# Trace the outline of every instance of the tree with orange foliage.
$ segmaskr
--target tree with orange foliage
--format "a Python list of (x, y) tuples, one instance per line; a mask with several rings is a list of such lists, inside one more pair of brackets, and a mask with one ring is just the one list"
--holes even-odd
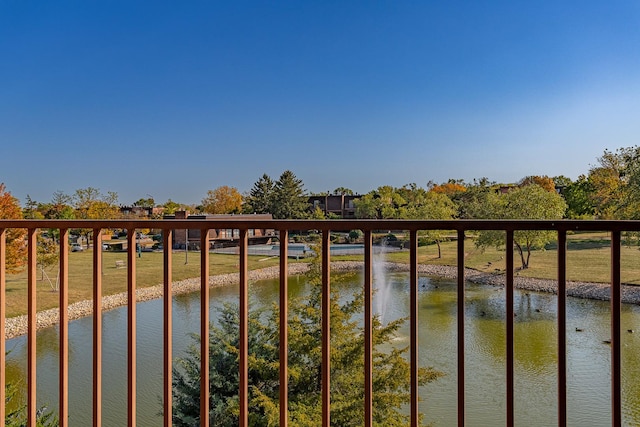
[(461, 183), (450, 179), (447, 183), (431, 185), (428, 190), (434, 193), (439, 193), (444, 194), (450, 197), (451, 196), (458, 193), (465, 192), (467, 188)]
[[(26, 263), (27, 248), (26, 247), (26, 230), (22, 229), (6, 229), (6, 272), (10, 274), (20, 272)], [(22, 219), (22, 211), (18, 200), (7, 191), (4, 184), (0, 182), (0, 219)]]
[(222, 186), (213, 190), (209, 190), (206, 197), (202, 200), (202, 208), (204, 212), (215, 214), (224, 214), (237, 213), (241, 212), (242, 206), (242, 196), (235, 187)]
[(528, 176), (524, 178), (519, 182), (519, 186), (523, 187), (527, 185), (535, 184), (550, 192), (556, 192), (555, 183), (553, 179), (545, 175), (546, 176)]

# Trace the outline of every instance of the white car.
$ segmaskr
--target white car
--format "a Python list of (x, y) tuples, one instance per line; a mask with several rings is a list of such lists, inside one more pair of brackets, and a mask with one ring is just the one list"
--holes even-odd
[(74, 252), (76, 252), (83, 251), (83, 247), (79, 244), (77, 243), (73, 243), (71, 247), (71, 251)]

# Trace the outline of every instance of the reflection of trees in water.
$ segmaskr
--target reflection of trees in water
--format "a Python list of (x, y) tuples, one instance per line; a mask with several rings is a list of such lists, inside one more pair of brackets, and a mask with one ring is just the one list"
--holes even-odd
[[(194, 298), (193, 294), (181, 294), (173, 296), (173, 304), (182, 312), (188, 317), (192, 316), (193, 305), (194, 307), (193, 300)], [(199, 307), (196, 314), (200, 315), (199, 314)]]
[[(428, 277), (419, 277), (418, 282), (418, 287), (420, 302), (419, 311), (427, 310), (429, 313), (424, 321), (426, 322), (425, 327), (434, 327), (433, 322), (437, 322), (437, 327), (443, 330), (445, 329), (450, 330), (457, 321), (457, 283), (450, 279), (444, 279)], [(423, 318), (419, 315), (421, 322)]]
[[(514, 361), (521, 366), (537, 369), (554, 365), (557, 361), (557, 333), (554, 297), (549, 295), (531, 294), (515, 290), (514, 295)], [(475, 293), (466, 300), (466, 308), (465, 315), (475, 320), (465, 324), (473, 330), (466, 334), (477, 346), (497, 360), (503, 362), (506, 357), (506, 301), (504, 288), (486, 289), (480, 293)]]
[[(58, 357), (60, 340), (59, 336), (59, 326), (57, 326), (46, 328), (39, 331), (36, 336), (36, 352), (38, 359), (45, 357)], [(69, 347), (69, 351), (71, 351), (71, 347)]]
[(638, 310), (632, 306), (628, 305), (623, 305), (621, 323), (622, 324), (621, 341), (622, 387), (623, 405), (622, 410), (625, 415), (627, 415), (632, 425), (640, 425), (640, 382), (637, 375), (640, 371), (640, 354), (638, 350), (640, 347), (640, 319), (638, 319)]
[[(525, 369), (535, 376), (544, 371), (541, 378), (550, 373), (553, 380), (557, 366), (557, 331), (556, 296), (548, 294), (528, 293), (516, 290), (514, 294), (515, 325), (515, 358), (517, 374)], [(467, 284), (465, 301), (466, 333), (466, 351), (468, 356), (478, 352), (478, 363), (486, 364), (486, 371), (503, 373), (506, 343), (505, 334), (505, 288)], [(567, 305), (568, 326), (567, 330), (570, 362), (575, 364), (577, 358), (582, 357), (587, 365), (593, 367), (592, 357), (596, 350), (607, 352), (610, 348), (601, 342), (609, 337), (609, 304), (605, 302), (570, 298)], [(640, 383), (637, 379), (640, 372), (640, 307), (624, 304), (622, 308), (622, 320), (623, 412), (629, 425), (640, 425)], [(455, 281), (437, 280), (421, 276), (418, 285), (420, 304), (420, 333), (435, 330), (454, 335), (457, 319), (457, 285)], [(16, 381), (23, 390), (26, 383), (26, 338), (20, 337), (7, 342), (7, 381)], [(408, 309), (409, 287), (407, 273), (390, 273), (394, 291), (389, 302), (397, 308), (398, 316), (405, 316)], [(609, 385), (606, 378), (604, 382), (594, 379), (590, 373), (578, 370), (570, 373), (574, 385), (579, 385), (586, 395), (606, 396)], [(58, 328), (50, 328), (38, 332), (37, 349), (39, 361), (57, 355), (59, 348)], [(188, 312), (196, 319), (194, 324), (199, 325), (199, 294), (175, 296), (174, 303), (177, 311)], [(257, 291), (269, 301), (277, 301), (278, 279), (252, 284), (252, 293)], [(212, 306), (227, 298), (237, 299), (237, 286), (211, 289)], [(290, 276), (289, 281), (289, 298), (307, 295), (308, 288), (300, 277)], [(362, 288), (363, 276), (352, 277), (352, 284), (344, 283), (338, 274), (331, 274), (332, 286), (351, 286), (353, 290)], [(84, 343), (78, 342), (69, 351), (76, 352), (78, 357), (87, 352), (91, 354), (91, 338)], [(419, 354), (428, 354), (436, 349), (436, 342), (420, 338), (420, 345), (431, 346)], [(408, 331), (403, 330), (400, 345), (407, 345)], [(126, 312), (110, 311), (109, 316), (119, 313), (126, 318)], [(455, 357), (455, 346), (450, 353), (442, 357)], [(591, 399), (582, 400), (580, 404), (590, 406)], [(606, 377), (608, 370), (606, 362), (601, 376)], [(584, 332), (575, 332), (576, 327), (584, 328)], [(633, 334), (626, 329), (635, 329)], [(556, 393), (552, 386), (550, 393)]]
[(9, 402), (7, 402), (6, 409), (9, 412), (17, 410), (23, 406), (26, 402), (26, 392), (25, 394), (27, 383), (26, 364), (26, 360), (20, 362), (15, 359), (9, 359), (8, 357), (5, 366), (5, 373), (6, 375), (5, 380), (8, 388), (11, 387), (15, 388), (17, 391)]

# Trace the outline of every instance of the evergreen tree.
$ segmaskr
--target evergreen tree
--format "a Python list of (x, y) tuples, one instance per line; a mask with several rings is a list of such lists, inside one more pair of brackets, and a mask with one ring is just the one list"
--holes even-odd
[[(289, 306), (289, 413), (291, 425), (315, 427), (321, 424), (321, 279), (319, 258), (315, 257), (307, 277), (311, 289), (309, 297), (291, 299)], [(331, 288), (331, 424), (340, 427), (362, 425), (364, 414), (364, 335), (357, 316), (363, 313), (363, 293), (359, 292), (348, 301), (341, 297), (338, 284)], [(279, 309), (275, 304), (270, 311), (250, 310), (249, 323), (249, 424), (256, 426), (277, 426), (279, 422)], [(404, 426), (408, 424), (408, 416), (402, 409), (410, 400), (410, 368), (405, 355), (408, 348), (398, 348), (391, 343), (405, 319), (398, 320), (383, 326), (376, 316), (373, 321), (373, 338), (374, 388), (373, 393), (374, 426)], [(225, 305), (218, 326), (210, 326), (210, 426), (238, 426), (238, 384), (239, 322), (237, 306)], [(174, 408), (173, 421), (175, 426), (193, 426), (199, 423), (200, 354), (199, 344), (192, 347), (187, 357), (180, 360), (174, 371)], [(418, 384), (423, 385), (442, 374), (430, 368), (420, 368)]]
[(35, 201), (28, 195), (26, 196), (25, 205), (22, 210), (23, 218), (28, 219), (43, 219), (44, 215), (40, 211), (41, 204)]
[(308, 217), (308, 199), (305, 193), (302, 180), (298, 179), (292, 171), (286, 170), (281, 175), (274, 187), (274, 203), (272, 211), (274, 218), (281, 219), (298, 219)]
[[(7, 384), (5, 388), (5, 404), (8, 409), (4, 421), (6, 427), (22, 427), (27, 426), (26, 406), (24, 404), (20, 405), (15, 405), (15, 400), (18, 399), (18, 390), (13, 384)], [(59, 425), (57, 416), (52, 412), (47, 412), (45, 407), (37, 409), (36, 423), (36, 427), (53, 427)]]
[(350, 189), (346, 187), (339, 187), (335, 189), (334, 189), (332, 194), (337, 195), (352, 195), (354, 194), (353, 190)]
[(275, 185), (273, 181), (267, 174), (264, 174), (253, 186), (244, 202), (244, 213), (255, 213), (260, 214), (269, 213), (273, 213), (274, 199), (274, 187)]

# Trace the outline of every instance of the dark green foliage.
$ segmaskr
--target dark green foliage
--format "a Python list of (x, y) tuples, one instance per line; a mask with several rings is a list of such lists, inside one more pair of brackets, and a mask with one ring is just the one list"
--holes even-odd
[(274, 188), (275, 184), (269, 176), (264, 174), (254, 185), (250, 191), (249, 195), (244, 198), (244, 209), (245, 213), (258, 213), (256, 214), (272, 213), (273, 211)]
[[(18, 397), (18, 391), (12, 384), (6, 384), (6, 405), (7, 411), (4, 422), (6, 427), (23, 427), (27, 426), (27, 416), (26, 405), (15, 405), (15, 401)], [(42, 408), (37, 411), (36, 426), (39, 427), (52, 427), (58, 425), (58, 418), (51, 412), (46, 412), (46, 408)]]
[[(321, 424), (321, 299), (320, 264), (315, 257), (308, 278), (312, 290), (307, 297), (289, 300), (289, 411), (291, 425), (316, 427)], [(360, 292), (346, 302), (340, 297), (339, 284), (333, 284), (331, 302), (331, 388), (332, 426), (361, 426), (364, 414), (364, 340), (359, 318), (363, 311), (363, 296)], [(249, 423), (253, 426), (277, 426), (279, 422), (279, 309), (275, 304), (270, 311), (251, 310), (249, 321)], [(407, 414), (401, 408), (410, 400), (410, 370), (405, 355), (407, 348), (396, 348), (391, 343), (405, 319), (382, 325), (376, 317), (374, 322), (374, 423), (378, 426), (405, 426), (408, 422)], [(238, 426), (238, 307), (228, 305), (223, 307), (219, 324), (211, 327), (210, 344), (210, 422), (212, 426)], [(195, 346), (174, 371), (174, 426), (198, 426), (199, 402), (199, 346)], [(421, 368), (418, 382), (422, 385), (437, 378), (441, 374), (429, 368)]]
[(567, 185), (561, 193), (564, 198), (567, 205), (566, 217), (572, 219), (593, 219), (595, 212), (594, 203), (591, 197), (592, 187), (586, 176), (581, 175), (578, 180)]
[[(554, 191), (548, 191), (536, 184), (532, 184), (514, 188), (505, 193), (489, 193), (484, 207), (483, 218), (494, 219), (561, 219), (567, 206), (562, 197)], [(519, 230), (514, 233), (514, 247), (520, 255), (522, 269), (528, 268), (531, 252), (535, 249), (543, 249), (549, 242), (553, 241), (556, 236), (553, 232), (545, 230)], [(481, 230), (476, 240), (477, 247), (485, 247), (492, 246), (499, 247), (505, 244), (505, 235), (504, 231), (488, 230)]]
[(304, 190), (302, 180), (298, 179), (293, 172), (287, 170), (282, 173), (279, 179), (275, 183), (266, 173), (255, 183), (249, 194), (244, 198), (244, 213), (271, 213), (275, 219), (297, 219), (309, 217), (309, 210), (308, 199)]
[(274, 204), (272, 212), (274, 218), (281, 219), (300, 219), (308, 216), (308, 199), (305, 193), (302, 180), (298, 179), (292, 171), (288, 170), (283, 172), (278, 180), (275, 184), (274, 193)]
[(356, 241), (360, 238), (362, 237), (363, 233), (359, 230), (351, 230), (348, 235), (349, 240), (352, 242)]
[(479, 180), (474, 180), (472, 184), (467, 185), (465, 191), (456, 193), (450, 199), (455, 203), (457, 211), (457, 218), (464, 219), (487, 218), (486, 205), (487, 201), (491, 194), (495, 192), (494, 187), (495, 183), (489, 181), (486, 177)]

